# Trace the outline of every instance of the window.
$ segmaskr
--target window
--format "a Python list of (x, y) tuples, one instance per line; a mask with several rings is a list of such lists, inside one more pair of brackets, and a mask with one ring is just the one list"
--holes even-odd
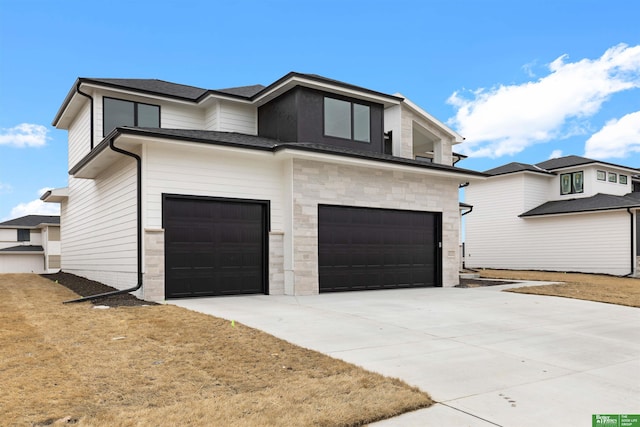
[(597, 170), (597, 180), (604, 181), (606, 181), (606, 173), (605, 171)]
[(628, 183), (626, 175), (619, 175), (618, 182), (625, 185)]
[(20, 242), (26, 242), (30, 241), (30, 230), (28, 229), (17, 229), (17, 241)]
[(123, 126), (132, 126), (158, 128), (160, 127), (160, 107), (157, 105), (153, 105), (104, 97), (103, 100), (103, 135), (105, 136), (115, 128)]
[(578, 172), (568, 173), (560, 175), (561, 191), (561, 195), (570, 194), (583, 193), (584, 189), (583, 187), (584, 183), (583, 178), (583, 170)]
[(324, 97), (324, 132), (325, 136), (335, 137), (347, 139), (363, 142), (370, 142), (370, 107), (365, 105), (350, 102), (332, 98)]
[(608, 181), (614, 183), (618, 182), (617, 181), (617, 174), (615, 173), (609, 172), (608, 177)]

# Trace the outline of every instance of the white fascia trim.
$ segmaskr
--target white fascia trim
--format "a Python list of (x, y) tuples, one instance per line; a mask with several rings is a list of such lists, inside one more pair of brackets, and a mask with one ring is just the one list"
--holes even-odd
[(272, 150), (263, 150), (240, 147), (236, 147), (212, 143), (211, 144), (195, 141), (182, 140), (158, 137), (137, 135), (124, 135), (117, 139), (125, 144), (125, 148), (131, 148), (138, 146), (144, 145), (153, 147), (162, 144), (166, 145), (190, 147), (199, 150), (211, 150), (236, 153), (238, 154), (251, 155), (273, 156)]
[(438, 126), (445, 132), (449, 134), (454, 137), (454, 143), (460, 143), (464, 142), (465, 138), (453, 130), (420, 107), (401, 94), (397, 93), (393, 95), (404, 98), (403, 103), (420, 115), (421, 115)]
[(67, 199), (69, 195), (68, 187), (63, 187), (61, 188), (57, 188), (49, 190), (42, 195), (40, 199), (45, 202), (58, 203), (65, 199)]
[(454, 171), (445, 171), (408, 165), (397, 164), (388, 162), (343, 156), (336, 154), (320, 153), (292, 148), (286, 148), (275, 152), (276, 158), (289, 159), (300, 159), (320, 161), (327, 163), (342, 164), (346, 165), (364, 167), (381, 170), (387, 170), (436, 176), (452, 179), (457, 179), (461, 182), (485, 180), (484, 177), (468, 175), (462, 172), (458, 173)]
[(337, 85), (321, 82), (297, 76), (293, 76), (282, 83), (261, 95), (252, 102), (259, 106), (262, 105), (290, 89), (296, 86), (301, 86), (333, 93), (377, 103), (383, 104), (386, 108), (392, 105), (396, 105), (401, 104), (399, 100), (395, 101), (389, 97), (385, 97), (344, 87)]

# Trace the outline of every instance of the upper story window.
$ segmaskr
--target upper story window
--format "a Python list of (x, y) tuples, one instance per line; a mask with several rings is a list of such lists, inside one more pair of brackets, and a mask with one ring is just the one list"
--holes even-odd
[(103, 135), (105, 136), (115, 128), (123, 126), (128, 126), (160, 128), (160, 106), (129, 101), (105, 97), (103, 100)]
[(584, 175), (582, 170), (577, 172), (560, 174), (561, 195), (583, 193), (584, 189)]
[(17, 241), (20, 242), (26, 242), (30, 241), (30, 229), (17, 229)]
[(370, 142), (370, 108), (369, 106), (332, 98), (324, 97), (324, 135), (327, 136), (349, 139), (361, 142)]

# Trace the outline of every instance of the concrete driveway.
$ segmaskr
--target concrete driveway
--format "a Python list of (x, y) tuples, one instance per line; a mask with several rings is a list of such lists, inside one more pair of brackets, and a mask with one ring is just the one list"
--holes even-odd
[(336, 293), (300, 297), (263, 295), (175, 300), (171, 303), (197, 311), (240, 322), (304, 347), (310, 348), (388, 376), (397, 377), (428, 392), (439, 404), (373, 425), (378, 426), (423, 426), (427, 425), (466, 426), (590, 426), (592, 414), (640, 414), (640, 309), (570, 299), (499, 292), (504, 286), (467, 289), (455, 288), (435, 288)]

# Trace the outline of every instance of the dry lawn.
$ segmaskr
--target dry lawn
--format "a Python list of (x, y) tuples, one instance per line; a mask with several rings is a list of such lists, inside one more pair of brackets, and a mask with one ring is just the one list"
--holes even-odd
[(193, 425), (248, 426), (357, 426), (412, 410), (429, 406), (432, 402), (428, 395), (397, 380), (384, 377), (306, 349), (301, 348), (249, 327), (169, 305), (96, 309), (89, 303), (63, 305), (62, 301), (77, 297), (67, 288), (35, 275), (0, 275), (0, 385), (0, 425), (34, 425), (125, 426)]
[(640, 307), (640, 279), (591, 274), (552, 272), (497, 270), (480, 270), (481, 277), (520, 280), (555, 281), (564, 283), (558, 284), (517, 288), (507, 290), (511, 292), (556, 296), (593, 301), (636, 307)]

